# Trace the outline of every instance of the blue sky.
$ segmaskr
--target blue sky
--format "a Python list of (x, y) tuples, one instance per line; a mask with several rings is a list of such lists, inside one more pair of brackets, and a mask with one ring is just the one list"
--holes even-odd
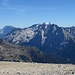
[(27, 27), (32, 25), (36, 23), (40, 23), (47, 22), (55, 23), (56, 24), (63, 27), (64, 26), (75, 26), (75, 0), (0, 0), (0, 29), (5, 26), (8, 25), (14, 26), (17, 27), (22, 27), (20, 28), (25, 27)]

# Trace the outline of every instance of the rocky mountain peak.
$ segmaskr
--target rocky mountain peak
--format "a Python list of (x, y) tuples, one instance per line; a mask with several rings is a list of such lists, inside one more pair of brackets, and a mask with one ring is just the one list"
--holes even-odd
[[(48, 54), (54, 54), (63, 58), (64, 58), (63, 54), (65, 54), (65, 58), (67, 59), (68, 58), (74, 61), (75, 61), (75, 59), (73, 57), (75, 54), (75, 50), (74, 52), (75, 46), (75, 28), (73, 27), (66, 27), (62, 28), (64, 27), (59, 27), (59, 26), (55, 24), (52, 24), (49, 22), (41, 24), (39, 24), (32, 25), (32, 26), (27, 28), (21, 29), (17, 29), (17, 28), (15, 29), (3, 38), (5, 39), (11, 43), (18, 44), (24, 46), (28, 45), (32, 46), (36, 46), (37, 47), (42, 51)], [(61, 54), (62, 52), (62, 56)], [(66, 55), (67, 53), (67, 57)]]
[(47, 25), (51, 25), (51, 23), (49, 22), (45, 22), (42, 24)]
[(4, 36), (6, 35), (12, 31), (15, 27), (11, 26), (6, 26), (2, 29), (0, 29), (0, 38), (6, 37)]

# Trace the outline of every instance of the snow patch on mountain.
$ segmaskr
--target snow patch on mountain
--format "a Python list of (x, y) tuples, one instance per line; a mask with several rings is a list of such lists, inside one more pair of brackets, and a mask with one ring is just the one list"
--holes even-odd
[(45, 34), (43, 30), (41, 31), (42, 37), (42, 45), (43, 45), (47, 37), (43, 34)]
[(46, 22), (42, 24), (48, 25), (52, 25), (51, 24), (50, 22)]

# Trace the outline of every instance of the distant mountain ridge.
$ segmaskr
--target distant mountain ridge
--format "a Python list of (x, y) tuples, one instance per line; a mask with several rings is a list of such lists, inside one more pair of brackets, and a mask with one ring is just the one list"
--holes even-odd
[(4, 37), (14, 29), (16, 27), (10, 26), (6, 26), (2, 29), (0, 29), (0, 38), (3, 38)]
[(75, 41), (75, 27), (73, 26), (71, 27), (65, 27), (64, 30), (65, 30), (69, 33), (71, 34), (71, 35), (74, 39)]
[(60, 58), (66, 61), (67, 62), (73, 62), (74, 64), (75, 60), (74, 56), (75, 54), (75, 49), (74, 51), (75, 47), (75, 27), (71, 26), (73, 27), (59, 27), (59, 26), (55, 24), (51, 24), (50, 22), (45, 22), (47, 23), (39, 24), (35, 24), (27, 28), (17, 28), (13, 29), (10, 33), (5, 36), (4, 39), (10, 42), (10, 43), (17, 44), (23, 46), (27, 46), (27, 45), (39, 47), (38, 48), (45, 53), (54, 55), (58, 58)]

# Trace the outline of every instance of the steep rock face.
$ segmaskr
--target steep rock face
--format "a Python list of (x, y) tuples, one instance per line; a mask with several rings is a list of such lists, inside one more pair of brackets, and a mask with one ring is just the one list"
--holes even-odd
[(10, 26), (6, 26), (2, 29), (0, 29), (0, 38), (3, 38), (4, 37), (14, 29), (15, 27)]
[(47, 53), (53, 53), (57, 51), (58, 52), (60, 50), (64, 49), (70, 42), (71, 40), (74, 44), (74, 39), (71, 35), (71, 34), (64, 30), (64, 28), (56, 26), (58, 25), (48, 23), (44, 23), (42, 24), (36, 24), (28, 28), (22, 29), (17, 29), (12, 32), (8, 35), (7, 35), (5, 39), (12, 43), (16, 44), (25, 45), (29, 45), (38, 47), (38, 48)]
[(71, 27), (65, 27), (64, 30), (65, 30), (69, 33), (71, 34), (71, 35), (74, 39), (75, 41), (75, 27), (73, 26)]

